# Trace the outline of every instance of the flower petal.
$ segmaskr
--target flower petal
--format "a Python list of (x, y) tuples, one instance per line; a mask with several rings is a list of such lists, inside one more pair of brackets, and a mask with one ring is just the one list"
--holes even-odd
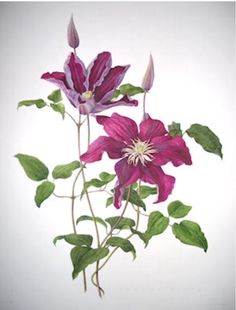
[(129, 143), (131, 139), (136, 139), (138, 135), (138, 129), (136, 123), (131, 119), (127, 117), (119, 115), (118, 113), (113, 113), (111, 117), (105, 116), (97, 116), (96, 119), (98, 123), (103, 125), (104, 129), (107, 133), (108, 135), (114, 139), (119, 141), (123, 141)]
[(161, 202), (166, 200), (171, 193), (174, 186), (175, 180), (175, 178), (171, 176), (165, 174), (161, 168), (161, 167), (157, 166), (150, 162), (150, 163), (145, 166), (146, 167), (143, 166), (139, 169), (141, 169), (141, 180), (148, 183), (152, 184), (156, 184), (158, 187), (158, 192), (159, 192), (157, 201), (155, 203)]
[(162, 136), (166, 134), (167, 132), (162, 122), (158, 120), (154, 120), (150, 118), (146, 118), (148, 119), (143, 120), (140, 125), (140, 137), (143, 141), (150, 140), (155, 137), (158, 136)]
[(121, 206), (121, 202), (123, 194), (126, 188), (130, 185), (136, 182), (140, 177), (140, 171), (138, 166), (130, 165), (128, 164), (126, 159), (121, 159), (123, 160), (118, 161), (115, 166), (115, 170), (118, 178), (118, 181), (115, 187), (114, 202), (114, 204), (116, 208), (120, 208)]
[(66, 80), (71, 89), (73, 89), (81, 94), (86, 91), (85, 83), (86, 81), (86, 70), (84, 65), (82, 61), (73, 53), (71, 53), (68, 58), (64, 66), (65, 76), (66, 74)]
[(127, 66), (117, 66), (113, 68), (111, 68), (100, 86), (96, 87), (95, 92), (95, 98), (96, 102), (105, 102), (111, 99), (112, 95), (114, 91), (121, 82), (123, 79), (125, 74), (129, 67), (129, 65)]
[(163, 165), (171, 161), (173, 165), (176, 166), (183, 164), (191, 165), (192, 163), (191, 156), (188, 148), (185, 143), (185, 142), (182, 137), (178, 136), (174, 137), (166, 136), (164, 137), (157, 137), (153, 139), (152, 138), (152, 143), (157, 147), (158, 151), (154, 156), (153, 162), (158, 165)]
[(96, 87), (100, 85), (111, 68), (111, 54), (108, 52), (103, 52), (99, 54), (98, 54), (96, 58), (92, 61), (88, 68), (88, 90), (92, 91), (93, 92), (95, 88)]
[(106, 152), (111, 159), (117, 159), (122, 157), (122, 152), (121, 152), (125, 145), (121, 142), (115, 140), (109, 137), (105, 136), (101, 136), (94, 141), (94, 142), (89, 145), (87, 152), (81, 155), (80, 158), (83, 162), (89, 163), (101, 160), (103, 153)]
[(109, 101), (105, 103), (101, 104), (102, 103), (97, 103), (94, 108), (93, 113), (97, 113), (113, 107), (120, 106), (136, 106), (138, 105), (138, 101), (130, 98), (127, 96), (125, 96), (120, 99), (116, 101)]

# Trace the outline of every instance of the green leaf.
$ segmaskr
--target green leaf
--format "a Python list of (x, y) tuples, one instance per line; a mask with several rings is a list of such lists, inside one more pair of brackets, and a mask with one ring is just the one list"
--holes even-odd
[(168, 205), (168, 210), (169, 216), (170, 216), (174, 218), (180, 218), (184, 217), (188, 214), (192, 207), (190, 206), (184, 205), (181, 201), (177, 200), (172, 202)]
[(144, 199), (151, 195), (157, 194), (157, 188), (155, 187), (144, 186), (140, 186), (140, 198), (143, 199)]
[(71, 258), (74, 269), (72, 275), (73, 279), (74, 279), (78, 276), (80, 272), (86, 268), (87, 266), (96, 262), (107, 256), (109, 254), (109, 250), (106, 248), (102, 248), (94, 249), (83, 247), (74, 247), (71, 251)]
[(124, 252), (131, 252), (133, 255), (135, 260), (136, 255), (136, 251), (134, 247), (131, 242), (127, 239), (126, 239), (119, 237), (111, 237), (106, 241), (106, 245), (112, 246), (113, 247), (117, 247), (121, 248)]
[(121, 94), (119, 90), (120, 89), (116, 89), (113, 94), (111, 100), (114, 99), (115, 99)]
[(168, 226), (169, 222), (169, 218), (164, 216), (163, 214), (158, 211), (154, 211), (149, 215), (147, 231), (145, 233), (147, 241), (146, 244), (146, 246), (148, 242), (153, 236), (158, 235), (164, 232)]
[(112, 181), (116, 176), (115, 174), (110, 174), (106, 172), (101, 172), (99, 175), (100, 179), (105, 182), (106, 182), (106, 184)]
[(56, 103), (58, 104), (51, 103), (50, 106), (54, 111), (59, 113), (61, 114), (63, 119), (64, 119), (65, 115), (65, 107), (63, 103)]
[(64, 179), (69, 178), (72, 174), (73, 171), (79, 168), (80, 168), (81, 165), (79, 161), (73, 161), (73, 162), (66, 164), (56, 166), (53, 170), (52, 175), (54, 179), (60, 179), (58, 178)]
[(78, 246), (85, 246), (90, 247), (92, 244), (93, 238), (91, 235), (79, 234), (69, 234), (67, 235), (63, 235), (55, 237), (53, 241), (54, 245), (56, 245), (56, 242), (59, 240), (63, 240), (70, 244)]
[(35, 202), (38, 208), (39, 207), (40, 207), (43, 201), (50, 197), (53, 192), (55, 188), (55, 186), (52, 182), (46, 181), (45, 181), (37, 187), (36, 192), (35, 198)]
[[(146, 211), (146, 206), (145, 204), (138, 194), (135, 190), (131, 189), (130, 192), (129, 198), (128, 200), (130, 203), (142, 208)], [(124, 201), (125, 200), (127, 200), (128, 195), (128, 191), (129, 191), (127, 188), (123, 196)]]
[(131, 229), (132, 233), (138, 235), (139, 237), (144, 243), (145, 243), (146, 247), (150, 239), (148, 238), (150, 237), (147, 232), (143, 232), (145, 233), (136, 230), (132, 228)]
[(199, 124), (194, 124), (185, 132), (192, 138), (199, 144), (200, 144), (205, 151), (218, 155), (222, 158), (223, 158), (222, 149), (222, 144), (221, 144), (219, 139), (207, 126), (203, 126)]
[(94, 217), (91, 216), (84, 215), (80, 216), (76, 221), (76, 225), (77, 224), (82, 221), (88, 221), (86, 220), (93, 221), (95, 220), (98, 224), (99, 223), (105, 227), (107, 230), (107, 225), (105, 221), (99, 217), (92, 218)]
[(108, 199), (107, 197), (106, 203), (106, 207), (107, 207), (113, 204), (113, 197), (109, 197)]
[(172, 226), (172, 231), (176, 238), (180, 240), (182, 243), (202, 248), (206, 253), (208, 246), (208, 244), (203, 232), (201, 230), (200, 226), (196, 223), (191, 221), (185, 220), (180, 223), (181, 224), (174, 223)]
[(180, 123), (171, 122), (173, 123), (170, 125), (168, 125), (168, 129), (170, 136), (174, 137), (177, 136), (182, 136), (182, 132), (181, 128)]
[(135, 226), (135, 221), (132, 219), (124, 217), (123, 217), (122, 216), (121, 220), (119, 216), (111, 217), (110, 217), (104, 220), (110, 224), (111, 228), (120, 229), (130, 229), (131, 227)]
[(132, 84), (124, 84), (119, 87), (120, 94), (121, 93), (123, 95), (133, 96), (137, 94), (144, 93), (144, 89), (140, 87), (133, 86)]
[(42, 99), (38, 99), (34, 100), (30, 100), (20, 101), (17, 106), (17, 108), (24, 106), (30, 106), (34, 105), (38, 108), (40, 109), (46, 106), (47, 105), (45, 101)]
[(60, 89), (56, 89), (58, 90), (53, 91), (47, 98), (51, 101), (55, 103), (57, 103), (63, 100), (62, 99), (62, 98)]
[(14, 156), (18, 159), (26, 174), (29, 178), (35, 181), (39, 181), (43, 180), (47, 178), (49, 173), (48, 168), (38, 159), (36, 157), (24, 154), (17, 154)]

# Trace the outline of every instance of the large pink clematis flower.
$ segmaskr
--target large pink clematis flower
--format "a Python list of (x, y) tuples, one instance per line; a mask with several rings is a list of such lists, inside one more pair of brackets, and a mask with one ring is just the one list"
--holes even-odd
[(137, 106), (139, 101), (130, 99), (128, 96), (124, 96), (119, 100), (115, 101), (111, 100), (115, 90), (119, 85), (123, 79), (125, 74), (129, 67), (129, 65), (125, 66), (118, 66), (111, 68), (111, 54), (108, 52), (103, 52), (98, 55), (86, 69), (82, 61), (73, 53), (70, 54), (64, 66), (64, 72), (60, 72), (44, 73), (41, 78), (49, 81), (53, 83), (63, 91), (74, 107), (78, 108), (81, 114), (97, 113), (109, 108), (120, 105), (131, 106)]
[(182, 137), (178, 136), (174, 137), (169, 136), (162, 122), (158, 120), (154, 120), (150, 118), (143, 120), (138, 128), (136, 124), (132, 119), (113, 113), (111, 117), (101, 116), (96, 117), (98, 123), (103, 125), (108, 136), (101, 136), (94, 141), (89, 147), (86, 153), (81, 156), (82, 161), (89, 163), (101, 160), (103, 152), (106, 152), (111, 159), (120, 159), (115, 166), (115, 170), (118, 177), (117, 183), (115, 187), (114, 204), (116, 208), (120, 208), (122, 196), (126, 188), (135, 182), (139, 179), (150, 184), (154, 184), (158, 186), (158, 198), (156, 202), (164, 202), (172, 191), (175, 182), (175, 178), (164, 173), (161, 166), (171, 161), (175, 167), (183, 164), (192, 165), (190, 153)]

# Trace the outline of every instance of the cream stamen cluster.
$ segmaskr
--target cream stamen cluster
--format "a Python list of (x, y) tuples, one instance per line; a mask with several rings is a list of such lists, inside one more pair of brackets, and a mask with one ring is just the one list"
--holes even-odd
[(124, 148), (122, 151), (124, 154), (123, 158), (127, 158), (128, 162), (128, 164), (132, 164), (136, 166), (138, 164), (139, 160), (144, 167), (147, 161), (151, 161), (153, 158), (153, 154), (157, 152), (157, 148), (154, 148), (153, 144), (148, 141), (142, 141), (138, 138), (139, 139), (132, 140), (132, 144)]

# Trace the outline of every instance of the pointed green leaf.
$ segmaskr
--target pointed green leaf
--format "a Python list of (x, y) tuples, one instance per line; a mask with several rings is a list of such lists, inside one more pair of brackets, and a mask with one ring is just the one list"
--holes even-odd
[(76, 221), (76, 225), (77, 224), (82, 221), (88, 221), (86, 220), (93, 221), (95, 220), (98, 224), (99, 223), (105, 227), (107, 230), (107, 225), (105, 221), (99, 217), (92, 218), (94, 217), (91, 216), (84, 215), (80, 216)]
[[(143, 208), (146, 212), (146, 206), (145, 204), (138, 194), (135, 190), (131, 189), (130, 192), (129, 198), (129, 202), (137, 206)], [(124, 200), (127, 200), (128, 194), (128, 189), (127, 189), (124, 194), (123, 197)]]
[(54, 179), (60, 179), (58, 178), (64, 179), (69, 178), (72, 174), (73, 171), (79, 168), (80, 168), (81, 165), (79, 161), (73, 161), (73, 162), (66, 164), (56, 166), (53, 170), (52, 175)]
[(55, 237), (53, 241), (54, 245), (56, 245), (56, 243), (58, 240), (62, 240), (62, 239), (68, 243), (73, 245), (80, 246), (85, 246), (90, 247), (92, 244), (93, 238), (91, 235), (79, 234), (69, 234), (67, 235), (63, 235)]
[(120, 219), (121, 218), (119, 216), (111, 217), (105, 219), (105, 221), (109, 223), (111, 227), (111, 228), (120, 229), (129, 229), (134, 226), (135, 226), (135, 221), (133, 219), (124, 217), (123, 217)]
[(146, 247), (150, 239), (150, 237), (147, 232), (143, 232), (145, 233), (136, 230), (132, 228), (131, 229), (132, 233), (138, 235), (139, 237), (144, 243), (145, 243)]
[(144, 199), (151, 195), (157, 194), (157, 188), (155, 187), (144, 186), (140, 186), (140, 198), (143, 199)]
[(115, 99), (121, 94), (119, 90), (120, 89), (116, 89), (113, 94), (111, 100), (114, 99)]
[(38, 159), (36, 157), (24, 154), (17, 154), (14, 156), (18, 159), (26, 174), (29, 178), (35, 181), (39, 181), (43, 180), (47, 178), (49, 173), (48, 168)]
[(65, 115), (65, 107), (63, 103), (56, 103), (58, 104), (51, 103), (50, 106), (54, 111), (59, 113), (61, 114), (63, 119), (64, 119)]
[(71, 251), (71, 258), (74, 269), (72, 275), (73, 279), (74, 279), (78, 276), (80, 272), (86, 268), (87, 266), (96, 262), (107, 256), (109, 254), (109, 250), (106, 248), (102, 248), (94, 249), (83, 247), (74, 247)]
[(46, 106), (47, 105), (45, 101), (42, 99), (38, 99), (34, 100), (30, 100), (20, 101), (17, 106), (17, 108), (24, 106), (30, 106), (34, 105), (38, 108), (40, 109)]
[(107, 207), (113, 204), (113, 197), (109, 197), (108, 199), (107, 197), (106, 203), (106, 207)]
[(136, 256), (136, 251), (134, 247), (131, 242), (127, 239), (126, 239), (119, 237), (111, 237), (106, 241), (106, 245), (112, 246), (113, 247), (117, 247), (121, 248), (124, 252), (130, 252), (133, 254), (134, 260)]
[(200, 226), (196, 223), (191, 221), (185, 220), (180, 223), (181, 224), (174, 223), (172, 227), (172, 231), (176, 238), (180, 240), (182, 243), (198, 247), (203, 248), (206, 253), (208, 246), (208, 244), (203, 232), (201, 230)]
[(205, 151), (218, 155), (222, 158), (223, 157), (222, 150), (222, 145), (220, 142), (219, 138), (215, 135), (213, 131), (212, 131), (206, 126), (205, 126), (198, 124), (193, 124), (186, 132), (192, 139), (193, 137), (195, 141), (202, 146)]
[(133, 86), (132, 84), (124, 84), (119, 87), (120, 94), (121, 93), (123, 95), (133, 96), (137, 94), (144, 93), (144, 89), (140, 87)]
[(112, 181), (116, 176), (115, 174), (110, 174), (106, 172), (101, 172), (99, 175), (100, 179), (105, 182), (106, 182), (106, 184)]
[[(158, 235), (164, 232), (168, 226), (169, 222), (169, 218), (165, 217), (163, 214), (158, 211), (154, 211), (149, 215), (147, 231), (145, 232), (146, 236), (146, 239), (149, 241), (153, 236)], [(147, 246), (147, 243), (146, 244)]]
[(181, 128), (180, 123), (171, 122), (173, 123), (170, 125), (168, 125), (168, 129), (170, 136), (174, 137), (177, 136), (182, 136), (182, 132)]
[(35, 198), (35, 202), (38, 208), (39, 207), (40, 207), (43, 201), (50, 197), (53, 192), (55, 188), (55, 186), (52, 182), (46, 181), (45, 181), (37, 187), (36, 192)]
[(62, 98), (60, 89), (56, 89), (58, 90), (53, 91), (47, 98), (51, 101), (55, 103), (57, 103), (63, 100), (62, 99)]
[(169, 216), (170, 216), (174, 218), (180, 218), (184, 217), (188, 214), (192, 207), (190, 206), (184, 205), (181, 201), (177, 200), (172, 202), (168, 205), (168, 210)]

